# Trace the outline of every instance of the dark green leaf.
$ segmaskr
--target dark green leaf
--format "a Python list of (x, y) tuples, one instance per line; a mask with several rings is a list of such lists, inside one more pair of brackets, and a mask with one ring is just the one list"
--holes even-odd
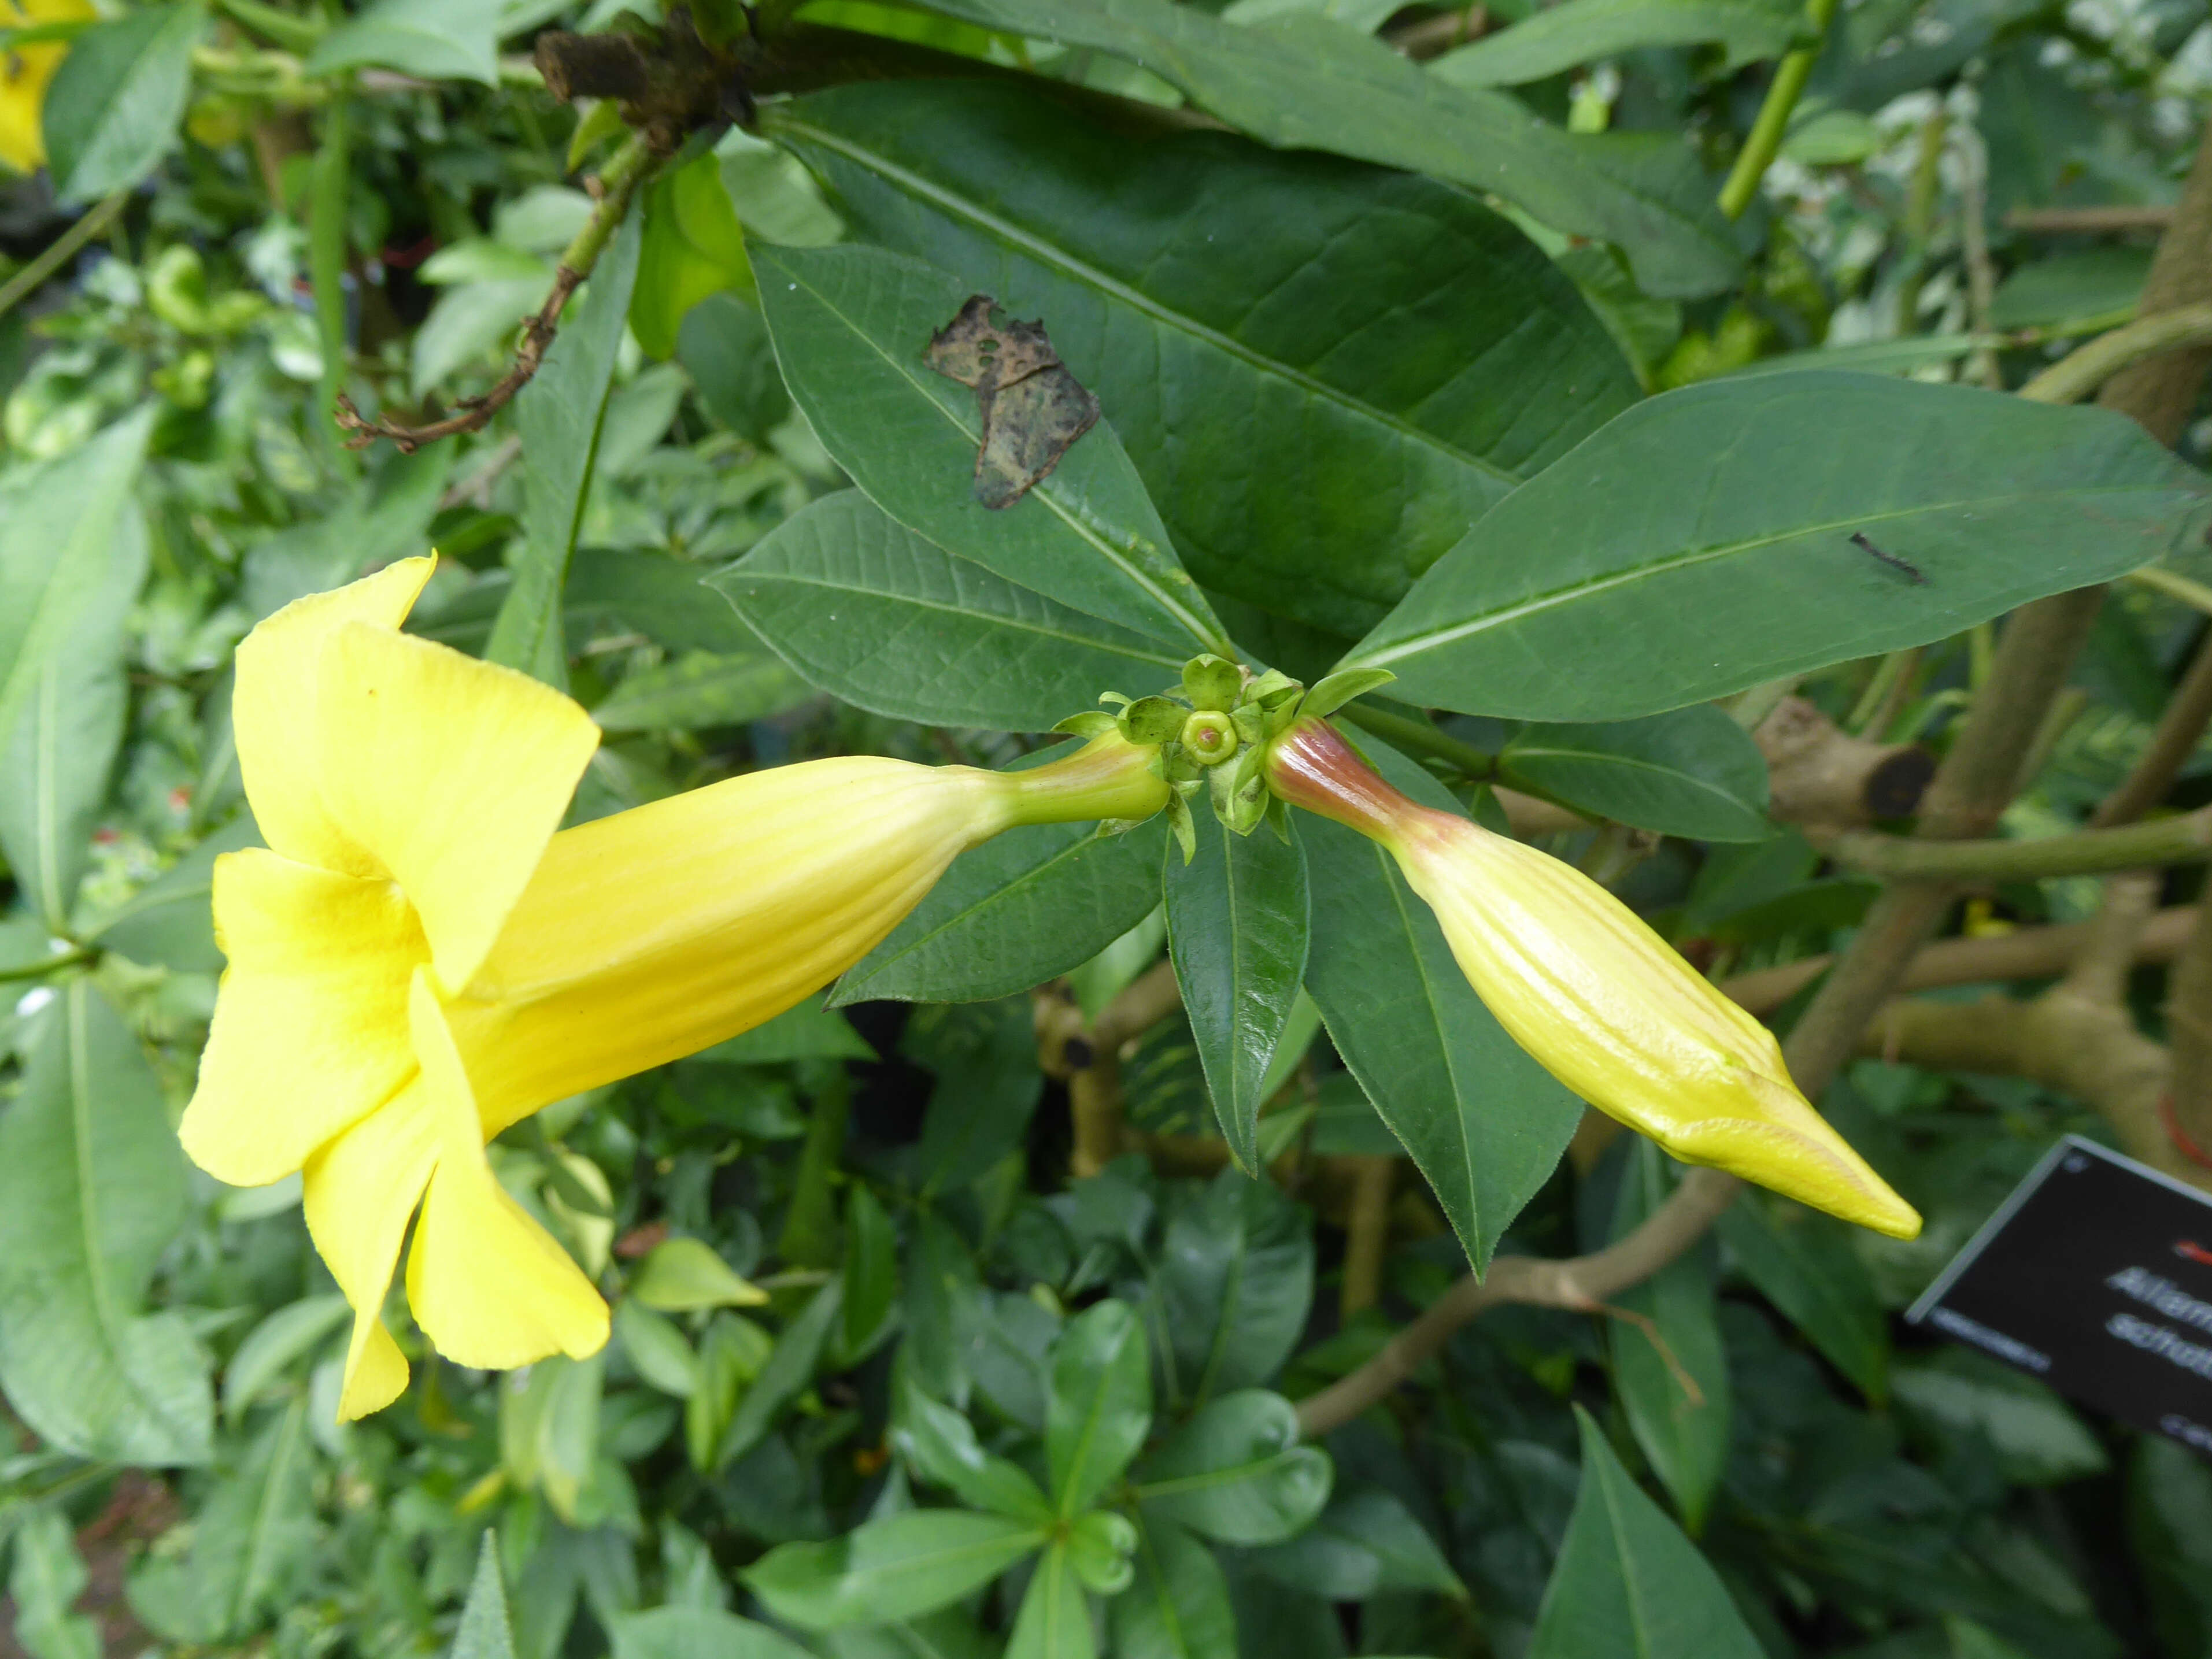
[(1543, 467), (1635, 398), (1636, 387), (1609, 338), (1571, 286), (1524, 235), (1467, 192), (1429, 179), (1206, 131), (1134, 140), (1124, 126), (1103, 127), (1042, 89), (1010, 83), (921, 82), (840, 87), (763, 114), (764, 125), (823, 173), (858, 229), (872, 240), (940, 265), (1021, 316), (1047, 318), (1060, 358), (1098, 395), (1192, 572), (1209, 587), (1343, 635), (1369, 624), (1522, 476)]
[(1258, 1168), (1256, 1138), (1260, 1086), (1266, 1079), (1301, 988), (1309, 955), (1310, 908), (1305, 857), (1295, 836), (1286, 843), (1268, 827), (1241, 837), (1225, 831), (1208, 811), (1197, 815), (1198, 853), (1188, 865), (1172, 847), (1164, 857), (1164, 896), (1171, 957), (1218, 1119), (1238, 1164), (1248, 1172)]
[(126, 624), (146, 574), (148, 553), (143, 522), (127, 511), (118, 527), (101, 585), (79, 611), (71, 631), (40, 654), (29, 683), (29, 692), (12, 733), (0, 731), (0, 775), (9, 781), (0, 792), (0, 844), (21, 896), (57, 936), (69, 932), (77, 886), (89, 860), (93, 822), (107, 794), (108, 775), (122, 738), (128, 702), (123, 658)]
[(1226, 1582), (1210, 1549), (1178, 1527), (1140, 1515), (1135, 1582), (1130, 1590), (1108, 1603), (1109, 1623), (1115, 1659), (1219, 1659), (1236, 1651), (1235, 1621)]
[(665, 360), (677, 351), (680, 328), (693, 307), (708, 296), (732, 289), (750, 290), (751, 278), (743, 234), (721, 180), (718, 157), (708, 151), (653, 182), (641, 209), (644, 223), (638, 273), (629, 307), (630, 328), (641, 348), (651, 357)]
[(950, 1491), (966, 1504), (1048, 1526), (1054, 1518), (1052, 1507), (1033, 1479), (1014, 1462), (984, 1451), (966, 1417), (931, 1398), (908, 1376), (902, 1381), (898, 1416), (891, 1434), (892, 1443), (919, 1480)]
[(959, 312), (969, 293), (955, 276), (879, 249), (847, 246), (807, 250), (759, 246), (752, 250), (763, 307), (787, 386), (830, 452), (879, 508), (912, 531), (1011, 581), (1061, 604), (1173, 646), (1180, 660), (1191, 646), (1222, 647), (1221, 626), (1177, 561), (1166, 532), (1111, 428), (1103, 422), (1071, 448), (1051, 474), (1012, 507), (995, 512), (975, 502), (970, 485), (981, 432), (974, 392), (930, 369), (921, 360), (931, 337)]
[(997, 1515), (941, 1510), (915, 1510), (863, 1524), (841, 1538), (821, 1543), (785, 1544), (769, 1552), (741, 1576), (773, 1616), (808, 1630), (908, 1619), (961, 1599), (1047, 1542), (1048, 1530), (1037, 1522)]
[(563, 603), (570, 622), (595, 626), (612, 624), (612, 631), (635, 630), (672, 649), (736, 655), (757, 649), (758, 642), (743, 623), (702, 590), (714, 574), (707, 568), (662, 555), (580, 548), (572, 563)]
[(908, 1025), (902, 1050), (929, 1068), (935, 1077), (915, 1156), (917, 1176), (925, 1196), (953, 1191), (981, 1178), (1020, 1146), (1044, 1086), (1037, 1062), (1034, 1012), (1029, 998), (1017, 995), (988, 1007), (938, 1007), (919, 1011)]
[(677, 334), (676, 356), (690, 377), (708, 414), (721, 425), (758, 443), (790, 413), (791, 400), (775, 362), (772, 344), (757, 305), (732, 293), (711, 294), (690, 309)]
[(1311, 1526), (1288, 1540), (1254, 1553), (1251, 1565), (1290, 1589), (1309, 1591), (1338, 1601), (1365, 1601), (1382, 1591), (1428, 1590), (1463, 1598), (1468, 1592), (1436, 1542), (1397, 1496), (1378, 1486), (1338, 1492)]
[(2183, 1654), (2203, 1651), (2212, 1641), (2212, 1471), (2197, 1454), (2161, 1436), (2144, 1435), (2137, 1440), (2128, 1472), (2128, 1539), (2148, 1595), (2153, 1624), (2165, 1653)]
[(1749, 735), (1724, 711), (1708, 703), (1641, 720), (1582, 726), (1533, 725), (1522, 729), (1498, 756), (1502, 781), (1539, 793), (1601, 817), (1668, 835), (1722, 842), (1762, 841), (1773, 833), (1765, 812), (1769, 789), (1766, 762)]
[(234, 1423), (264, 1390), (298, 1360), (320, 1346), (345, 1320), (350, 1310), (343, 1295), (332, 1292), (290, 1303), (267, 1316), (246, 1336), (224, 1370), (222, 1402), (225, 1417)]
[(1763, 1649), (1744, 1625), (1722, 1582), (1698, 1552), (1636, 1485), (1588, 1414), (1577, 1407), (1583, 1468), (1575, 1508), (1537, 1619), (1529, 1659), (1763, 1659)]
[[(1701, 1530), (1727, 1458), (1732, 1401), (1726, 1350), (1720, 1334), (1710, 1246), (1688, 1250), (1638, 1285), (1622, 1290), (1613, 1301), (1637, 1320), (1613, 1319), (1607, 1327), (1615, 1390), (1637, 1441), (1692, 1534)], [(1616, 1243), (1650, 1216), (1669, 1192), (1666, 1160), (1654, 1143), (1636, 1140), (1616, 1203), (1612, 1237)]]
[(1524, 17), (1507, 28), (1446, 53), (1430, 65), (1431, 74), (1460, 86), (1511, 86), (1537, 81), (1573, 67), (1645, 48), (1717, 43), (1725, 47), (1728, 67), (1779, 55), (1803, 24), (1797, 9), (1765, 0), (1570, 0)]
[(1054, 1544), (1046, 1553), (1030, 1580), (1006, 1649), (1006, 1659), (1093, 1659), (1096, 1650), (1087, 1597), (1071, 1563), (1071, 1548), (1066, 1544)]
[(1870, 1277), (1853, 1246), (1848, 1224), (1796, 1205), (1746, 1192), (1721, 1215), (1717, 1229), (1736, 1267), (1840, 1370), (1878, 1407), (1887, 1400), (1889, 1344), (1886, 1316)]
[(1099, 1304), (1067, 1322), (1053, 1352), (1045, 1437), (1053, 1500), (1063, 1521), (1084, 1513), (1123, 1471), (1143, 1443), (1152, 1420), (1152, 1376), (1144, 1329), (1128, 1304), (1111, 1299)]
[(1095, 706), (1100, 692), (1155, 685), (1179, 671), (1182, 653), (1024, 588), (902, 526), (856, 491), (815, 501), (783, 523), (742, 560), (713, 579), (749, 625), (809, 682), (873, 713), (935, 724), (1045, 732), (1067, 715)]
[(731, 1614), (717, 1607), (668, 1606), (618, 1617), (611, 1628), (612, 1659), (811, 1659), (809, 1650), (771, 1627)]
[[(637, 268), (640, 230), (634, 217), (618, 230), (598, 264), (586, 295), (547, 350), (543, 366), (515, 400), (516, 423), (522, 447), (524, 489), (524, 549), (485, 650), (486, 659), (527, 672), (556, 687), (566, 685), (566, 649), (562, 628), (562, 595), (595, 466), (608, 399)], [(386, 0), (386, 3), (416, 4), (422, 0)]]
[(1972, 1351), (1946, 1349), (1917, 1363), (1893, 1364), (1890, 1376), (1893, 1397), (1907, 1414), (1940, 1430), (1986, 1443), (2007, 1480), (2024, 1485), (2054, 1485), (2102, 1472), (2110, 1463), (2105, 1448), (2070, 1407), (2043, 1382)]
[[(1561, 231), (1620, 244), (1647, 292), (1667, 298), (1709, 294), (1729, 283), (1738, 262), (1709, 190), (1693, 210), (1593, 162), (1601, 149), (1543, 122), (1510, 96), (1484, 88), (1450, 87), (1380, 41), (1322, 17), (1287, 15), (1264, 27), (1240, 27), (1165, 0), (934, 0), (932, 9), (987, 26), (1127, 57), (1179, 87), (1201, 108), (1276, 148), (1329, 150), (1492, 192)], [(1675, 145), (1683, 170), (1696, 172), (1687, 147)]]
[(1313, 1285), (1314, 1261), (1311, 1231), (1304, 1215), (1276, 1188), (1225, 1170), (1198, 1195), (1183, 1202), (1168, 1218), (1157, 1279), (1159, 1300), (1153, 1313), (1154, 1347), (1164, 1367), (1170, 1358), (1169, 1395), (1183, 1404), (1200, 1404), (1217, 1393), (1249, 1388), (1272, 1380), (1304, 1329)]
[(963, 1002), (1009, 996), (1044, 983), (1090, 959), (1140, 922), (1158, 903), (1165, 824), (1157, 820), (1121, 836), (1100, 836), (1089, 823), (1017, 828), (962, 854), (919, 906), (831, 991), (832, 1002), (839, 1006), (876, 999)]
[(773, 1425), (780, 1413), (810, 1383), (838, 1312), (842, 1291), (842, 1281), (835, 1278), (823, 1286), (778, 1337), (773, 1353), (740, 1401), (720, 1441), (714, 1467), (725, 1468), (757, 1445)]
[(102, 590), (110, 575), (120, 514), (127, 510), (151, 425), (151, 410), (115, 423), (94, 440), (61, 459), (9, 472), (0, 479), (0, 732), (15, 730), (49, 653), (63, 648), (85, 606)]
[(1199, 1411), (1147, 1460), (1134, 1486), (1148, 1520), (1158, 1518), (1178, 1524), (1219, 1542), (1243, 1545), (1276, 1544), (1297, 1534), (1320, 1514), (1328, 1498), (1334, 1473), (1328, 1455), (1317, 1447), (1299, 1444), (1296, 1410), (1285, 1398), (1265, 1390), (1249, 1389), (1220, 1395)]
[[(1474, 1266), (1485, 1268), (1504, 1229), (1553, 1171), (1582, 1116), (1582, 1103), (1509, 1036), (1468, 985), (1427, 904), (1413, 894), (1388, 851), (1352, 830), (1318, 818), (1301, 817), (1300, 831), (1313, 865), (1315, 939), (1305, 981), (1339, 1051), (1378, 1113), (1427, 1177)], [(1435, 778), (1392, 749), (1374, 744), (1368, 755), (1389, 781), (1427, 807), (1462, 811)]]
[(727, 656), (694, 652), (665, 665), (632, 672), (592, 711), (592, 718), (605, 732), (618, 732), (668, 728), (684, 729), (742, 725), (782, 712), (805, 700), (810, 690), (780, 659), (763, 654)]
[(301, 1577), (313, 1557), (315, 1459), (307, 1430), (307, 1401), (303, 1390), (269, 1419), (234, 1466), (224, 1470), (195, 1512), (191, 1549), (186, 1557), (156, 1562), (133, 1577), (130, 1585), (131, 1607), (163, 1634), (187, 1644), (218, 1644), (247, 1636), (292, 1602)]
[(857, 1362), (883, 1334), (898, 1296), (897, 1240), (895, 1224), (866, 1184), (855, 1182), (850, 1188), (847, 1204), (845, 1250), (839, 1357), (848, 1364)]
[(56, 197), (81, 204), (137, 184), (175, 144), (191, 87), (192, 52), (206, 27), (206, 11), (194, 0), (153, 6), (88, 30), (73, 42), (45, 94), (44, 134)]
[(879, 1057), (845, 1018), (826, 1007), (819, 994), (806, 998), (769, 1021), (702, 1052), (697, 1060), (726, 1064), (769, 1065), (805, 1059), (849, 1059), (870, 1061)]
[[(1638, 404), (1486, 515), (1356, 650), (1350, 662), (1394, 669), (1406, 699), (1474, 712), (1543, 720), (1620, 720), (1685, 705), (1815, 666), (1929, 641), (2042, 595), (2106, 580), (2156, 558), (2180, 538), (2202, 506), (2199, 478), (2127, 419), (2100, 410), (2051, 407), (1965, 387), (1808, 371), (1696, 385)], [(1854, 544), (1855, 533), (1913, 569), (1901, 569)], [(1702, 481), (1693, 490), (1654, 484), (1687, 477)]]
[(217, 972), (226, 960), (215, 945), (210, 905), (213, 864), (223, 853), (263, 844), (252, 817), (243, 815), (209, 836), (173, 866), (113, 909), (91, 920), (85, 933), (88, 941), (142, 963), (166, 967), (181, 972)]
[(206, 1359), (178, 1314), (139, 1316), (135, 1311), (155, 1262), (185, 1218), (184, 1163), (157, 1080), (130, 1030), (95, 987), (80, 979), (59, 988), (34, 1020), (21, 1091), (0, 1120), (0, 1385), (15, 1411), (44, 1439), (79, 1456), (158, 1466), (204, 1462), (209, 1457), (213, 1408)]
[(319, 43), (306, 63), (310, 73), (321, 74), (365, 64), (375, 64), (431, 79), (468, 79), (495, 87), (498, 80), (496, 53), (501, 0), (375, 0), (365, 10), (343, 21)]

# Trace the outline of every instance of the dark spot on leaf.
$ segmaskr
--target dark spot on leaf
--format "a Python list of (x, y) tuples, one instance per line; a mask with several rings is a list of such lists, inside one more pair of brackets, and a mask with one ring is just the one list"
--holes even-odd
[(1097, 398), (1060, 363), (1041, 321), (994, 320), (994, 301), (978, 294), (968, 299), (954, 319), (933, 337), (924, 359), (935, 371), (975, 389), (983, 431), (975, 471), (975, 498), (988, 509), (1010, 507), (1054, 469), (1063, 454), (1097, 422), (1100, 411)]
[(1849, 538), (1853, 544), (1881, 562), (1899, 571), (1906, 576), (1913, 586), (1929, 586), (1929, 580), (1916, 566), (1906, 560), (1886, 552), (1874, 544), (1863, 533), (1855, 532)]

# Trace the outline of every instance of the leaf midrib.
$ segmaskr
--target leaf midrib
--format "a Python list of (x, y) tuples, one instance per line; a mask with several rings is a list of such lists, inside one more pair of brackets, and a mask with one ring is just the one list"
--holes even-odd
[(1158, 302), (1146, 294), (1006, 219), (907, 168), (799, 118), (779, 121), (781, 130), (808, 137), (954, 216), (963, 218), (1038, 262), (1091, 287), (1163, 325), (1179, 331), (1246, 364), (1264, 377), (1272, 376), (1321, 401), (1337, 404), (1411, 442), (1425, 445), (1504, 483), (1517, 484), (1524, 477), (1289, 364), (1261, 353), (1228, 334)]
[[(1048, 477), (1027, 493), (1041, 502), (1075, 535), (1095, 550), (1110, 567), (1140, 591), (1196, 641), (1211, 649), (1224, 645), (1198, 617), (1109, 543), (1061, 501)], [(915, 373), (836, 305), (823, 289), (790, 265), (783, 267), (786, 278), (801, 284), (821, 307), (909, 384), (921, 401), (969, 442), (980, 441), (977, 433), (931, 394), (928, 387)]]
[(1753, 553), (1803, 538), (1900, 521), (1933, 513), (2032, 503), (2046, 499), (2079, 500), (2104, 496), (2172, 492), (2172, 487), (2144, 483), (2061, 491), (1954, 499), (1886, 512), (1791, 527), (1767, 534), (1677, 553), (1522, 600), (1504, 608), (1393, 641), (1370, 652), (1356, 651), (1338, 665), (1339, 669), (1380, 665), (1430, 649), (1456, 642), (1570, 603), (1740, 555)]

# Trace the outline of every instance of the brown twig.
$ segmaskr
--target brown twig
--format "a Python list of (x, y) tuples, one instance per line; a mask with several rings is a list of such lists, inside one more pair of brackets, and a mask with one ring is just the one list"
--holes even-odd
[(1351, 1158), (1352, 1182), (1346, 1227), (1346, 1237), (1340, 1300), (1340, 1318), (1346, 1322), (1379, 1301), (1389, 1228), (1392, 1193), (1397, 1159), (1392, 1157), (1370, 1155)]
[(2164, 709), (2147, 747), (2121, 785), (2100, 805), (2089, 821), (2092, 828), (2106, 828), (2133, 823), (2163, 800), (2212, 721), (2212, 634), (2208, 634)]
[(2112, 205), (2067, 208), (2014, 208), (2005, 216), (2007, 228), (2030, 234), (2106, 234), (2165, 229), (2173, 219), (2174, 209), (2170, 205)]
[(1752, 733), (1770, 769), (1770, 811), (1778, 820), (1806, 824), (1865, 825), (1877, 819), (1910, 817), (1936, 771), (1935, 756), (1914, 744), (1886, 744), (1850, 735), (1807, 698), (1786, 697)]
[(337, 394), (335, 417), (340, 428), (351, 434), (345, 447), (358, 451), (383, 438), (410, 455), (427, 443), (483, 428), (537, 374), (556, 333), (562, 310), (579, 286), (590, 276), (612, 234), (626, 215), (636, 190), (659, 158), (641, 137), (632, 137), (592, 183), (596, 201), (592, 215), (561, 257), (548, 296), (537, 313), (525, 322), (522, 337), (508, 372), (486, 392), (459, 400), (458, 412), (437, 421), (411, 426), (381, 416), (372, 420), (362, 415), (347, 393)]
[(1477, 3), (1386, 31), (1382, 38), (1403, 55), (1418, 62), (1430, 60), (1455, 48), (1480, 39), (1490, 31), (1491, 20), (1487, 6), (1478, 0)]

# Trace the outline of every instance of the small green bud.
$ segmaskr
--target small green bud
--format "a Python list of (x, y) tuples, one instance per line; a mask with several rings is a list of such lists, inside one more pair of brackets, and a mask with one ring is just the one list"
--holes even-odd
[(1194, 708), (1225, 711), (1236, 706), (1243, 684), (1243, 672), (1237, 665), (1210, 653), (1189, 659), (1182, 670), (1182, 686), (1186, 697)]
[(1215, 767), (1236, 757), (1242, 744), (1236, 724), (1227, 714), (1202, 708), (1188, 715), (1180, 730), (1180, 741), (1185, 752), (1202, 766)]
[(1174, 740), (1182, 729), (1188, 712), (1182, 705), (1161, 696), (1139, 699), (1125, 708), (1119, 721), (1122, 732), (1133, 743), (1142, 744), (1158, 744)]

